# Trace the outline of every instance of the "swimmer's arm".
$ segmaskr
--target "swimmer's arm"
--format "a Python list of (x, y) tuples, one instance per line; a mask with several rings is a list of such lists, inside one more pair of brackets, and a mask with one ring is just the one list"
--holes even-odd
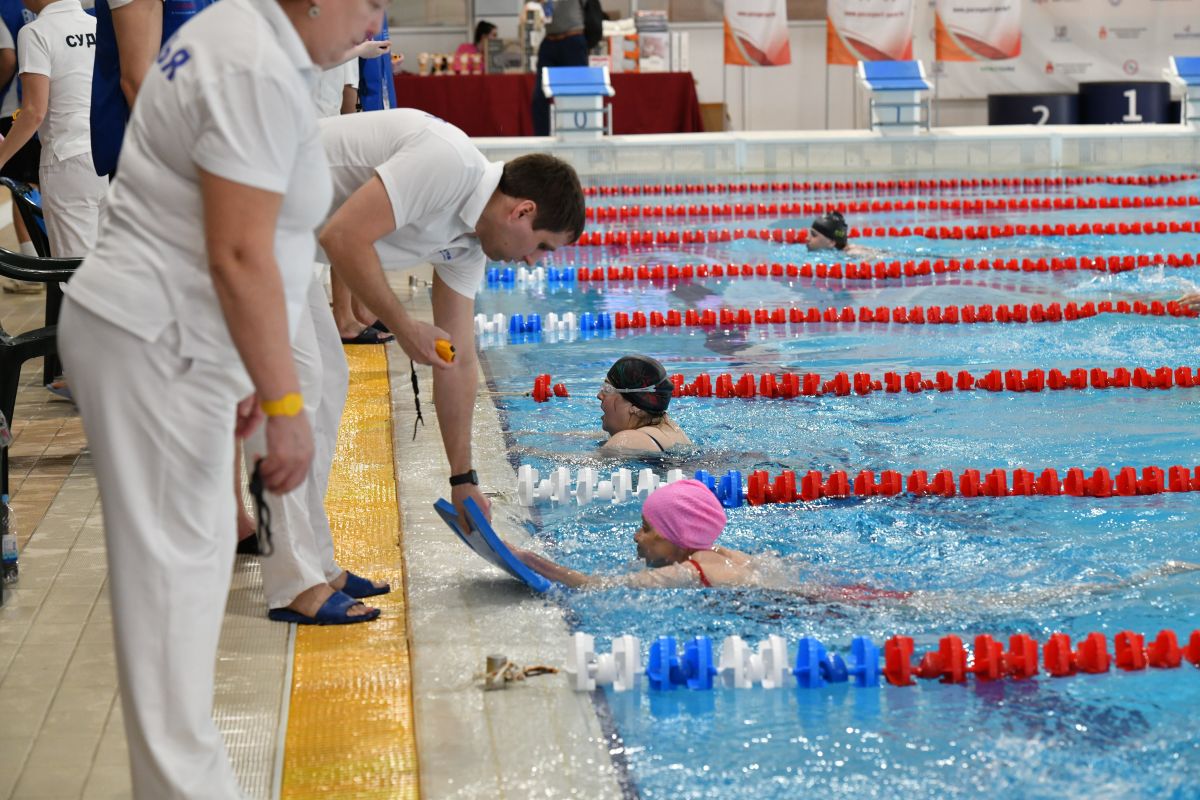
[(511, 552), (523, 563), (532, 570), (552, 581), (563, 584), (571, 588), (581, 588), (601, 585), (604, 581), (567, 568), (529, 551), (510, 546)]
[(1200, 310), (1200, 292), (1190, 292), (1180, 297), (1178, 301), (1182, 306), (1195, 311)]
[(695, 568), (683, 563), (679, 563), (663, 567), (650, 568), (627, 574), (612, 581), (618, 585), (634, 588), (669, 588), (696, 587), (701, 585), (698, 573)]

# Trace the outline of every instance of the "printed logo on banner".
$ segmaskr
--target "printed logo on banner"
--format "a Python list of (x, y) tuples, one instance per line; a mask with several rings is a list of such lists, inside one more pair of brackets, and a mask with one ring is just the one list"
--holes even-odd
[(1133, 59), (1129, 59), (1124, 62), (1123, 67), (1124, 72), (1129, 75), (1136, 75), (1139, 70), (1139, 65), (1137, 61)]
[(1068, 26), (1064, 25), (1056, 25), (1054, 28), (1053, 42), (1066, 42), (1070, 41), (1068, 30)]
[(1139, 40), (1148, 29), (1144, 27), (1114, 27), (1107, 30), (1107, 33), (1120, 40)]
[(1093, 66), (1093, 62), (1057, 62), (1047, 61), (1044, 68), (1045, 74), (1050, 75), (1064, 76), (1075, 75), (1084, 75), (1090, 72)]
[(1194, 32), (1192, 30), (1192, 26), (1190, 24), (1183, 26), (1182, 30), (1173, 34), (1173, 39), (1191, 39), (1200, 38), (1200, 31)]
[(1099, 30), (1098, 37), (1101, 40), (1105, 40), (1108, 36), (1108, 32), (1106, 27), (1102, 26)]
[(1109, 0), (1110, 5), (1114, 6), (1115, 7), (1120, 5), (1122, 1), (1123, 0)]

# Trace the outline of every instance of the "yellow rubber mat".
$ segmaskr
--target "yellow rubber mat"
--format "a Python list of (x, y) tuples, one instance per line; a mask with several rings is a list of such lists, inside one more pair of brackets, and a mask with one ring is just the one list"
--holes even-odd
[(339, 565), (360, 575), (390, 581), (392, 593), (365, 601), (382, 609), (382, 616), (374, 622), (330, 627), (298, 626), (294, 650), (293, 680), (284, 758), (281, 797), (286, 799), (419, 798), (418, 767), (413, 714), (404, 571), (399, 538), (401, 534), (393, 463), (392, 414), (385, 347), (347, 346), (351, 378), (326, 500)]

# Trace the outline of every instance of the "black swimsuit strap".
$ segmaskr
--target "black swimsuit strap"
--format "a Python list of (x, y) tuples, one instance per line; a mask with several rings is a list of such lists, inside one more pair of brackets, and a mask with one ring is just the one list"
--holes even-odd
[(666, 452), (663, 446), (659, 441), (644, 428), (640, 430), (646, 435), (659, 447), (660, 451)]

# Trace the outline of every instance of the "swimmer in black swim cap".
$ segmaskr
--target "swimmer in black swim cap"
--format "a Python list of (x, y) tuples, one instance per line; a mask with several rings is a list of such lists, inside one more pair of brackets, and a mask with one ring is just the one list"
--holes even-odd
[(811, 225), (807, 246), (809, 251), (830, 249), (845, 250), (848, 245), (848, 226), (842, 214), (836, 211), (832, 211), (814, 220)]
[(629, 355), (619, 359), (612, 365), (597, 395), (601, 402), (603, 430), (611, 437), (601, 446), (604, 452), (661, 453), (675, 446), (691, 444), (690, 440), (681, 428), (666, 415), (673, 391), (673, 387), (662, 364), (653, 358), (639, 355)]

